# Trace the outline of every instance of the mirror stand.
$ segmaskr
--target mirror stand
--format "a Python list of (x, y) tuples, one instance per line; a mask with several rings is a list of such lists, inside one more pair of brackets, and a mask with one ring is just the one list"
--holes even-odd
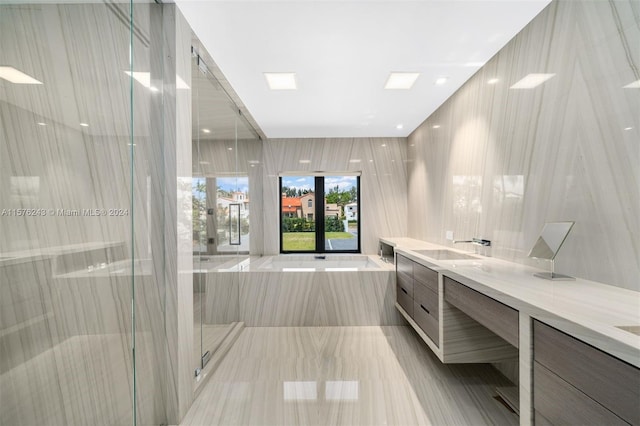
[(533, 275), (536, 277), (556, 281), (572, 281), (576, 278), (566, 275), (560, 274), (554, 272), (554, 263), (555, 263), (554, 259), (551, 259), (551, 271), (549, 272), (534, 273)]

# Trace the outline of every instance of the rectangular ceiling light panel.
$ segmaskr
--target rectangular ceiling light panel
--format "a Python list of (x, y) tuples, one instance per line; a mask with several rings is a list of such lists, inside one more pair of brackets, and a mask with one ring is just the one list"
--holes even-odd
[(406, 90), (411, 89), (420, 74), (415, 72), (392, 72), (389, 76), (385, 85), (385, 89), (392, 90), (398, 90), (396, 89)]
[(297, 86), (296, 73), (289, 72), (267, 73), (265, 71), (264, 75), (267, 82), (268, 86), (271, 90), (296, 90)]
[(514, 84), (509, 88), (514, 89), (531, 89), (536, 87), (540, 85), (550, 79), (556, 75), (555, 73), (539, 74), (541, 73), (533, 73), (529, 74)]

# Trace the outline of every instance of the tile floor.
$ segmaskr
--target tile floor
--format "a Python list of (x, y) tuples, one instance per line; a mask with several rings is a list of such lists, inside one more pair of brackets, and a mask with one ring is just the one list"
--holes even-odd
[(519, 419), (493, 398), (496, 386), (508, 384), (507, 380), (489, 365), (443, 365), (408, 326), (388, 327), (250, 327), (245, 329), (210, 379), (184, 419), (182, 425), (517, 425)]

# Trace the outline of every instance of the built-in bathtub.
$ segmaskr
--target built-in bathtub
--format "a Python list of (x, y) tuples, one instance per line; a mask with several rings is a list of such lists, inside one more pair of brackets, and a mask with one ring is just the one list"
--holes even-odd
[(235, 267), (211, 269), (206, 272), (205, 297), (207, 321), (213, 323), (223, 321), (242, 321), (247, 326), (336, 326), (401, 325), (403, 321), (394, 306), (395, 296), (395, 272), (393, 264), (383, 262), (377, 256), (341, 254), (328, 254), (319, 259), (316, 255), (297, 255), (258, 256), (239, 260)]

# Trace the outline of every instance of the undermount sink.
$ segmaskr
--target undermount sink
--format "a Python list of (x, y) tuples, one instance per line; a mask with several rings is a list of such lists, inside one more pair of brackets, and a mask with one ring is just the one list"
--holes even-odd
[(616, 328), (618, 328), (624, 331), (626, 331), (634, 334), (640, 336), (640, 326), (616, 326)]
[(436, 249), (434, 250), (415, 250), (416, 253), (420, 254), (433, 259), (440, 260), (457, 260), (474, 259), (478, 259), (477, 257), (445, 249)]

